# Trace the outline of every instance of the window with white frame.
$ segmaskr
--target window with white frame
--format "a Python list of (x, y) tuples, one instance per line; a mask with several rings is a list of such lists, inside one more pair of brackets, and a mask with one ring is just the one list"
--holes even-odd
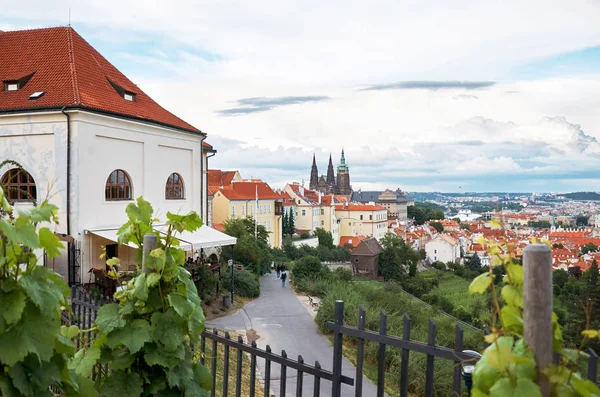
[(271, 204), (268, 204), (268, 213), (271, 213)]
[(241, 212), (243, 217), (244, 215), (245, 217), (245, 205), (242, 205)]
[(232, 215), (235, 215), (235, 205), (232, 205), (231, 212)]
[(306, 216), (306, 210), (303, 209), (302, 212), (302, 216)]

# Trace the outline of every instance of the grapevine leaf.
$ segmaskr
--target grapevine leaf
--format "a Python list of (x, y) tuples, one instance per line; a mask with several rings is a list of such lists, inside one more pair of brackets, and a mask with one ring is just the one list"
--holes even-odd
[(205, 390), (209, 391), (212, 387), (212, 379), (210, 371), (204, 366), (198, 363), (193, 366), (194, 376), (194, 380)]
[(147, 274), (146, 278), (146, 282), (148, 287), (152, 287), (156, 285), (160, 282), (161, 276), (159, 273), (154, 272), (152, 273)]
[(79, 331), (79, 329), (76, 325), (72, 325), (69, 327), (63, 325), (62, 327), (61, 325), (61, 335), (65, 336), (67, 338), (71, 339), (78, 335)]
[(500, 346), (498, 349), (494, 349), (489, 352), (488, 357), (488, 361), (490, 365), (500, 372), (503, 372), (509, 365), (513, 358), (512, 352), (510, 348), (504, 346)]
[(99, 395), (92, 380), (86, 377), (78, 376), (78, 390), (72, 392), (67, 395), (70, 397), (98, 397)]
[(523, 285), (524, 277), (523, 270), (523, 266), (522, 266), (515, 264), (511, 264), (507, 266), (507, 273), (509, 276), (512, 284), (516, 286), (520, 286)]
[(28, 371), (24, 368), (23, 364), (19, 362), (12, 366), (8, 368), (8, 373), (12, 379), (12, 382), (15, 388), (16, 388), (20, 391), (22, 395), (27, 396), (34, 395), (33, 384), (29, 380)]
[(131, 354), (125, 348), (120, 350), (113, 351), (110, 363), (110, 370), (124, 370), (130, 368), (135, 360), (135, 356)]
[(102, 386), (101, 389), (102, 395), (106, 397), (139, 397), (143, 391), (143, 382), (140, 376), (136, 372), (126, 373), (123, 371), (115, 371), (110, 372), (108, 378)]
[(474, 279), (471, 283), (468, 290), (469, 294), (479, 293), (481, 294), (487, 290), (490, 285), (492, 281), (489, 273), (483, 273)]
[(104, 334), (94, 341), (93, 345), (88, 350), (82, 349), (78, 351), (68, 365), (69, 369), (75, 372), (77, 375), (90, 377), (93, 366), (99, 361), (101, 354), (101, 348), (106, 340), (106, 336)]
[(598, 338), (600, 334), (600, 331), (598, 330), (584, 330), (580, 333), (586, 338), (593, 339), (595, 338)]
[(488, 348), (481, 359), (477, 363), (474, 370), (473, 375), (473, 379), (475, 387), (481, 390), (482, 393), (488, 393), (490, 389), (494, 384), (500, 377), (501, 375), (493, 366), (488, 363), (488, 356), (489, 348)]
[(600, 388), (589, 380), (573, 379), (571, 383), (580, 396), (593, 397), (600, 396)]
[(128, 216), (130, 221), (134, 223), (150, 224), (152, 219), (153, 209), (151, 204), (140, 196), (136, 199), (137, 204), (131, 203), (127, 205), (126, 209), (126, 213)]
[(569, 361), (573, 363), (577, 363), (579, 358), (579, 351), (576, 349), (571, 349), (565, 348), (562, 353), (563, 357), (566, 357)]
[(489, 397), (489, 394), (485, 393), (483, 393), (480, 389), (476, 388), (475, 387), (472, 391), (472, 397)]
[(148, 365), (152, 366), (157, 365), (167, 368), (171, 368), (177, 365), (181, 358), (171, 352), (166, 352), (155, 344), (147, 344), (144, 349), (144, 359)]
[(65, 295), (68, 289), (61, 278), (49, 268), (38, 266), (29, 274), (24, 275), (20, 278), (18, 283), (33, 302), (40, 307), (41, 311), (45, 313), (56, 313), (60, 312), (60, 305), (65, 299)]
[(24, 359), (29, 353), (33, 353), (41, 360), (49, 360), (52, 355), (57, 333), (60, 331), (60, 324), (49, 316), (41, 313), (39, 309), (29, 302), (24, 311), (20, 321), (4, 333), (0, 335), (0, 362), (6, 365), (10, 366)]
[(75, 346), (72, 340), (64, 336), (65, 335), (58, 334), (56, 338), (56, 344), (55, 348), (56, 352), (62, 354), (66, 354), (69, 356), (73, 355), (75, 351)]
[(203, 331), (205, 327), (204, 323), (205, 319), (203, 311), (201, 306), (197, 306), (194, 311), (192, 315), (188, 321), (188, 326), (190, 337), (192, 343), (198, 342), (197, 341)]
[(119, 312), (119, 306), (116, 304), (104, 304), (98, 311), (96, 319), (96, 323), (101, 333), (108, 333), (115, 329), (122, 328), (126, 324), (124, 320)]
[(64, 248), (64, 246), (57, 237), (49, 228), (44, 227), (39, 229), (40, 248), (43, 248), (50, 259), (54, 258), (60, 255), (60, 251), (59, 248)]
[(130, 353), (133, 354), (139, 351), (145, 343), (151, 341), (151, 329), (149, 324), (146, 320), (140, 319), (135, 319), (129, 326), (112, 331), (108, 336), (107, 345), (112, 348), (119, 345), (123, 345), (128, 348)]
[(184, 231), (188, 231), (192, 232), (200, 228), (203, 224), (202, 220), (196, 212), (192, 211), (186, 215), (172, 214), (174, 213), (167, 212), (167, 225), (172, 225), (174, 230), (178, 231), (180, 233)]
[(513, 388), (510, 378), (503, 378), (498, 380), (490, 390), (490, 397), (519, 397), (523, 396), (532, 397), (541, 397), (542, 395), (540, 389), (534, 382), (529, 379), (517, 378), (515, 387)]
[(509, 306), (504, 306), (501, 310), (501, 315), (505, 329), (506, 331), (514, 333), (518, 335), (523, 335), (523, 319), (520, 312), (517, 308)]
[(45, 201), (40, 205), (32, 208), (28, 211), (31, 221), (35, 223), (44, 222), (51, 222), (54, 217), (58, 214), (58, 208), (56, 205), (50, 204), (46, 201)]
[(38, 236), (35, 225), (31, 221), (29, 215), (21, 214), (14, 223), (14, 229), (16, 233), (17, 237), (17, 242), (31, 248), (38, 248), (40, 245)]
[(175, 351), (179, 345), (183, 343), (185, 339), (185, 333), (182, 324), (182, 319), (171, 307), (164, 313), (157, 312), (152, 315), (151, 320), (154, 341), (159, 342), (164, 345), (168, 351)]
[(518, 288), (510, 284), (509, 284), (502, 287), (501, 295), (505, 302), (509, 305), (518, 307), (523, 308), (523, 292), (522, 288)]
[(170, 306), (174, 308), (177, 313), (181, 316), (185, 318), (189, 318), (194, 310), (194, 307), (190, 301), (184, 296), (178, 293), (174, 292), (168, 295), (168, 299)]
[(148, 300), (148, 286), (146, 282), (146, 273), (142, 273), (136, 277), (134, 285), (133, 296), (138, 299), (144, 301)]
[(26, 295), (19, 289), (15, 289), (7, 293), (0, 290), (0, 317), (3, 317), (7, 325), (15, 324), (21, 317), (23, 311), (26, 305)]
[(5, 397), (21, 397), (21, 395), (18, 390), (14, 387), (11, 381), (7, 376), (2, 373), (0, 373), (0, 395), (1, 395)]

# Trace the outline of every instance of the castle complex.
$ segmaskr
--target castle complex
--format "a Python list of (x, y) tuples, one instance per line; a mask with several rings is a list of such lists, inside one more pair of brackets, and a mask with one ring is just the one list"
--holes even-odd
[(324, 194), (329, 194), (348, 195), (352, 194), (352, 190), (350, 182), (349, 168), (345, 161), (344, 151), (342, 148), (340, 163), (337, 168), (337, 177), (334, 176), (334, 172), (331, 155), (330, 155), (327, 173), (327, 175), (322, 175), (319, 177), (315, 156), (313, 154), (313, 160), (311, 172), (309, 189), (320, 192)]

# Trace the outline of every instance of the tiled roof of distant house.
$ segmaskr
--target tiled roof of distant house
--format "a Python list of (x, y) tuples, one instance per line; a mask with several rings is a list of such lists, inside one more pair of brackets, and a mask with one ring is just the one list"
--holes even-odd
[(244, 181), (234, 182), (230, 185), (219, 190), (228, 200), (252, 200), (256, 199), (256, 195), (258, 191), (258, 199), (266, 200), (265, 199), (281, 200), (281, 196), (270, 188), (270, 187), (266, 182), (258, 181), (253, 181), (249, 182)]
[[(202, 132), (162, 107), (145, 93), (99, 53), (71, 27), (50, 28), (4, 32), (0, 32), (0, 78), (3, 82), (4, 89), (0, 92), (0, 112), (21, 112), (51, 110), (59, 110), (64, 107), (83, 109), (119, 117), (166, 126), (194, 133)], [(8, 89), (10, 85), (17, 90)]]
[(208, 185), (212, 190), (216, 190), (220, 187), (224, 187), (229, 186), (232, 182), (235, 175), (237, 171), (224, 171), (216, 169), (208, 169)]
[[(351, 195), (350, 201), (359, 202), (375, 202), (379, 201), (379, 196), (385, 192), (381, 191), (353, 191)], [(397, 202), (408, 202), (409, 198), (400, 192), (396, 191), (391, 192), (396, 196)]]
[(336, 205), (336, 210), (341, 211), (375, 211), (386, 210), (385, 207), (378, 205), (364, 204), (348, 203), (347, 205), (345, 204), (340, 204)]
[(364, 240), (367, 238), (364, 236), (341, 236), (340, 238), (340, 242), (339, 244), (341, 247), (348, 246), (355, 248)]

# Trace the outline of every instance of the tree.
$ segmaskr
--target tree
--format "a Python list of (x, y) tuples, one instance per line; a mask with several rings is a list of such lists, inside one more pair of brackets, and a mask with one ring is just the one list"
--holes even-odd
[(582, 254), (586, 254), (589, 252), (594, 252), (598, 250), (598, 248), (595, 244), (591, 243), (585, 244), (587, 245), (582, 246), (581, 251)]
[(283, 212), (282, 219), (282, 236), (285, 237), (287, 233), (287, 231), (289, 227), (288, 222), (289, 222), (288, 219), (287, 211), (284, 210)]
[[(251, 270), (256, 274), (262, 275), (270, 271), (270, 267), (273, 257), (268, 242), (269, 233), (263, 225), (256, 225), (257, 235), (255, 239), (255, 219), (248, 217), (248, 218), (230, 219), (224, 222), (223, 228), (224, 233), (237, 238), (237, 242), (234, 248), (233, 259), (242, 264)], [(224, 264), (232, 257), (231, 249), (225, 247), (222, 252), (221, 257)]]
[(423, 225), (424, 224), (426, 220), (424, 211), (420, 208), (414, 206), (410, 206), (408, 207), (407, 208), (407, 215), (409, 219), (413, 219), (415, 224), (419, 225)]
[(296, 230), (295, 229), (294, 209), (293, 206), (289, 213), (288, 223), (288, 227), (287, 234), (292, 238)]
[(563, 249), (564, 247), (562, 243), (554, 243), (553, 245), (552, 243), (552, 248), (555, 249)]
[(579, 280), (582, 275), (582, 271), (580, 267), (578, 266), (572, 266), (568, 268), (568, 274), (572, 276)]
[(460, 226), (460, 228), (468, 231), (471, 231), (470, 225), (465, 223), (461, 223)]
[(418, 252), (413, 250), (410, 246), (406, 244), (402, 238), (392, 233), (387, 233), (381, 241), (383, 249), (379, 256), (379, 273), (384, 277), (384, 281), (388, 281), (392, 280), (399, 281), (404, 277), (413, 265), (416, 272), (416, 266), (420, 258)]
[(324, 273), (325, 269), (320, 260), (315, 256), (307, 256), (302, 258), (295, 261), (292, 273), (295, 279), (306, 278), (316, 278)]
[(581, 215), (576, 217), (576, 225), (579, 226), (584, 226), (588, 225), (588, 222), (590, 217), (589, 216), (585, 216)]
[(467, 267), (471, 270), (475, 271), (479, 271), (481, 268), (481, 261), (477, 253), (474, 253), (472, 257), (467, 261)]
[(560, 269), (556, 269), (558, 270), (553, 271), (552, 275), (553, 285), (555, 289), (560, 290), (567, 282), (569, 278), (569, 274), (564, 270)]
[(333, 249), (334, 247), (333, 241), (333, 237), (331, 233), (322, 228), (318, 227), (315, 231), (315, 235), (317, 236), (319, 246), (321, 246), (329, 249)]
[(444, 230), (444, 229), (443, 225), (439, 222), (430, 222), (429, 224), (430, 226), (435, 228), (438, 233), (442, 233)]

